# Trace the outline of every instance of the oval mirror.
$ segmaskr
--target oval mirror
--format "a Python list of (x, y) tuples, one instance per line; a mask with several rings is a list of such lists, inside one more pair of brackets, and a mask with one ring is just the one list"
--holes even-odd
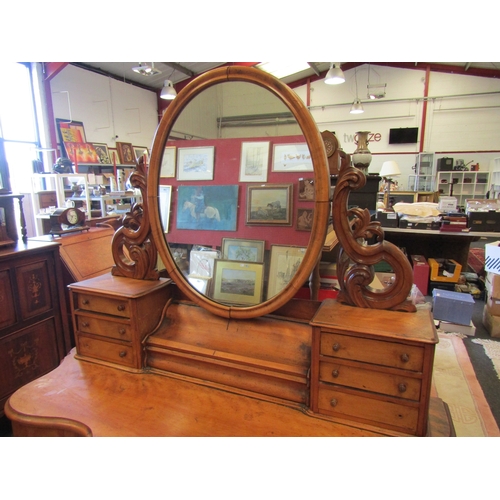
[(180, 91), (163, 115), (154, 139), (148, 175), (148, 204), (153, 234), (161, 260), (173, 281), (190, 300), (219, 316), (235, 318), (249, 318), (271, 313), (293, 298), (309, 279), (322, 251), (328, 224), (330, 183), (325, 150), (321, 136), (308, 110), (295, 92), (274, 77), (254, 68), (231, 66), (210, 71), (197, 78)]

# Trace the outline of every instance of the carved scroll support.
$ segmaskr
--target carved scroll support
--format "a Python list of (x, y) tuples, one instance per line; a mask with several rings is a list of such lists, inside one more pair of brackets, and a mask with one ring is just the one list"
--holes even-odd
[[(366, 182), (365, 174), (360, 170), (350, 165), (350, 157), (344, 153), (333, 197), (333, 223), (341, 247), (337, 264), (340, 291), (337, 300), (342, 303), (365, 308), (398, 310), (415, 312), (416, 308), (408, 298), (413, 282), (412, 268), (407, 258), (401, 250), (393, 244), (384, 240), (384, 231), (378, 221), (371, 221), (369, 210), (356, 207), (348, 210), (348, 200), (350, 191), (362, 188)], [(384, 260), (393, 270), (396, 279), (384, 289), (378, 290), (369, 286), (375, 278), (374, 265)], [(370, 244), (370, 240), (375, 242)]]
[(159, 274), (156, 269), (157, 261), (157, 248), (152, 238), (149, 214), (147, 207), (146, 176), (146, 167), (142, 157), (134, 172), (130, 177), (130, 182), (133, 187), (140, 190), (142, 197), (142, 203), (135, 203), (122, 220), (122, 227), (115, 232), (112, 242), (112, 252), (115, 265), (110, 272), (115, 276), (121, 276), (138, 279), (145, 279), (154, 280), (159, 279)]

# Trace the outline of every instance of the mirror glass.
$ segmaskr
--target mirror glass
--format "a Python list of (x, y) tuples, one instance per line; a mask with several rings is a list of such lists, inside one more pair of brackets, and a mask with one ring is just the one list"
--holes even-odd
[[(166, 140), (161, 140), (159, 158), (155, 163), (155, 148), (158, 153), (158, 133), (153, 146), (150, 175), (158, 175), (157, 209), (161, 223), (161, 231), (168, 253), (165, 258), (159, 247), (163, 263), (175, 281), (185, 280), (195, 296), (199, 294), (211, 302), (234, 309), (255, 307), (272, 299), (290, 287), (294, 277), (305, 260), (313, 226), (315, 207), (315, 174), (309, 144), (294, 114), (280, 98), (263, 86), (244, 81), (224, 81), (207, 87), (189, 99), (166, 128)], [(295, 291), (300, 294), (301, 283)], [(168, 268), (174, 265), (174, 274)]]

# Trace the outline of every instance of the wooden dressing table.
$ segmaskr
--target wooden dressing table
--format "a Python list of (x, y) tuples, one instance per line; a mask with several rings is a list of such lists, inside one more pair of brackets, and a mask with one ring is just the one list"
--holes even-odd
[[(432, 363), (437, 336), (429, 311), (418, 311), (406, 301), (412, 282), (412, 268), (401, 251), (385, 241), (379, 224), (371, 221), (368, 212), (347, 208), (348, 192), (363, 183), (364, 174), (350, 165), (349, 155), (344, 155), (333, 199), (333, 223), (341, 248), (338, 265), (341, 288), (338, 301), (294, 300), (297, 290), (309, 279), (323, 250), (331, 205), (328, 167), (322, 139), (307, 109), (293, 91), (279, 81), (259, 70), (234, 66), (205, 73), (184, 88), (166, 110), (155, 137), (146, 187), (146, 168), (141, 162), (130, 179), (132, 186), (141, 190), (144, 204), (134, 205), (113, 238), (112, 248), (115, 265), (111, 273), (70, 285), (70, 298), (77, 346), (57, 369), (19, 389), (5, 405), (6, 415), (12, 420), (15, 436), (397, 436), (454, 435), (444, 402), (431, 398)], [(297, 120), (312, 158), (315, 182), (314, 219), (309, 244), (293, 278), (275, 295), (254, 306), (218, 302), (191, 286), (171, 254), (172, 234), (164, 232), (158, 198), (162, 157), (172, 126), (194, 98), (218, 84), (255, 84), (282, 100)], [(383, 259), (395, 269), (396, 282), (382, 291), (372, 290), (373, 264)], [(170, 278), (160, 279), (156, 267), (158, 252)], [(378, 235), (379, 242), (366, 248), (359, 240)]]

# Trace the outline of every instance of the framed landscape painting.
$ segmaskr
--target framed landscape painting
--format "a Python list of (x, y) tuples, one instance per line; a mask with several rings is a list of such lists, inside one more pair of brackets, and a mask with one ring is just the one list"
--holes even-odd
[(291, 225), (291, 216), (292, 196), (293, 184), (270, 184), (261, 186), (248, 186), (247, 193), (247, 216), (246, 221), (247, 225)]
[(253, 262), (264, 262), (264, 257), (265, 241), (261, 240), (250, 240), (235, 238), (223, 238), (222, 243), (222, 258), (226, 260), (244, 261)]
[(252, 305), (259, 304), (262, 300), (264, 263), (255, 263), (235, 261), (216, 260), (214, 270), (213, 299), (226, 303), (246, 305)]

